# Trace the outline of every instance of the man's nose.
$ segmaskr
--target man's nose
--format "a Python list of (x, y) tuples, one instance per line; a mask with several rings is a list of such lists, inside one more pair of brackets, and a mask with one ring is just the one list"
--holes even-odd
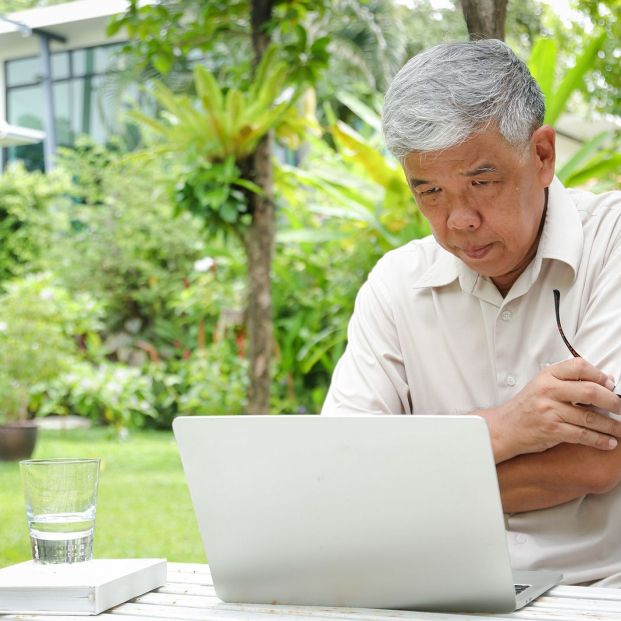
[(470, 203), (467, 198), (459, 197), (451, 205), (447, 222), (448, 227), (455, 230), (477, 230), (481, 223), (481, 217), (476, 206)]

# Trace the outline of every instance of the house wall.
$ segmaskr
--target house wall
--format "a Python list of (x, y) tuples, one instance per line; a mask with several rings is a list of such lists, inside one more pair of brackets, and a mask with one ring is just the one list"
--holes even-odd
[[(122, 41), (126, 39), (122, 33), (110, 38), (106, 37), (105, 33), (109, 18), (103, 17), (46, 28), (51, 32), (65, 36), (67, 40), (66, 44), (52, 42), (50, 47), (52, 52), (88, 47), (101, 44)], [(6, 61), (37, 55), (40, 53), (39, 38), (35, 35), (25, 37), (18, 33), (0, 34), (0, 94), (0, 118), (6, 118), (6, 96), (5, 81)]]

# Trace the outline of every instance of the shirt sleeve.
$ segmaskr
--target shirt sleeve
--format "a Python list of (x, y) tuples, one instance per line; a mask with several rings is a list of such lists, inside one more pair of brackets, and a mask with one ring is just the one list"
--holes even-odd
[(615, 392), (620, 393), (621, 385), (621, 208), (621, 192), (615, 192), (605, 196), (606, 206), (614, 207), (613, 216), (603, 222), (595, 237), (594, 243), (605, 245), (602, 262), (598, 267), (597, 278), (593, 280), (587, 295), (588, 301), (575, 338), (576, 348), (590, 362), (603, 371), (613, 375), (617, 383)]
[(388, 291), (376, 273), (372, 272), (358, 293), (353, 314), (348, 327), (348, 344), (334, 371), (330, 387), (322, 409), (322, 415), (393, 414), (412, 414), (411, 401), (398, 334), (390, 304)]

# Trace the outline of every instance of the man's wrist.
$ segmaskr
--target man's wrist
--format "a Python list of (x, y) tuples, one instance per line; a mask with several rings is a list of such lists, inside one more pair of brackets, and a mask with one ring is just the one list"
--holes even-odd
[(497, 464), (510, 459), (519, 454), (510, 441), (511, 435), (506, 428), (505, 422), (506, 416), (501, 405), (496, 407), (473, 411), (471, 414), (482, 417), (486, 421), (490, 436), (495, 462)]

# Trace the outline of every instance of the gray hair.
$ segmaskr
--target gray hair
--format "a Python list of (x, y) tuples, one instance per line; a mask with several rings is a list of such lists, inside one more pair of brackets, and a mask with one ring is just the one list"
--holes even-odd
[(508, 142), (517, 148), (525, 147), (534, 131), (543, 124), (545, 105), (541, 90), (526, 65), (500, 40), (486, 39), (475, 41), (437, 45), (412, 57), (397, 74), (386, 93), (382, 122), (387, 147), (400, 162), (409, 153), (442, 150), (464, 142), (476, 132), (495, 127)]

